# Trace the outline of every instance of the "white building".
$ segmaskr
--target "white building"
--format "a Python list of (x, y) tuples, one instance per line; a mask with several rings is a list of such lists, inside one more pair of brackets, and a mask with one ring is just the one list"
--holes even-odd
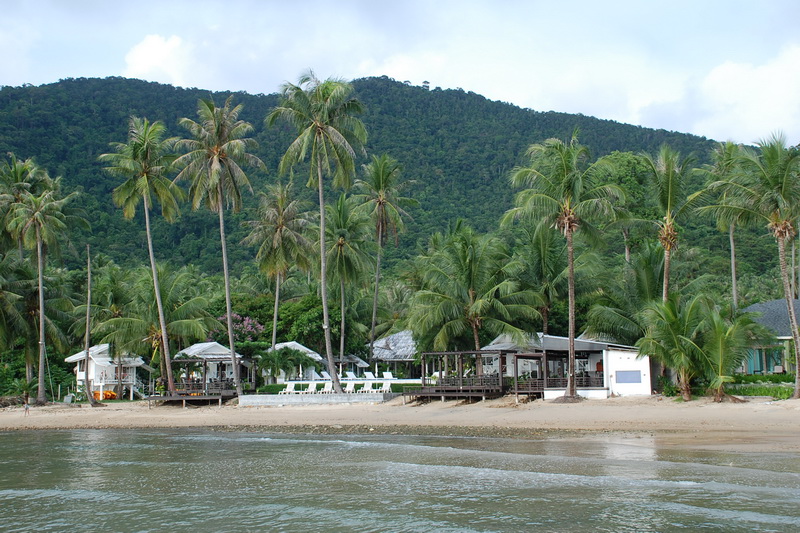
[[(96, 398), (103, 400), (106, 391), (113, 391), (120, 382), (129, 393), (131, 399), (146, 388), (146, 384), (136, 377), (136, 369), (141, 368), (150, 372), (154, 371), (140, 357), (131, 355), (126, 353), (117, 355), (118, 359), (111, 358), (109, 351), (109, 344), (101, 344), (90, 347), (88, 365), (88, 378), (91, 383), (91, 388)], [(75, 370), (77, 385), (84, 386), (87, 378), (85, 349), (64, 359), (66, 363), (76, 363)]]

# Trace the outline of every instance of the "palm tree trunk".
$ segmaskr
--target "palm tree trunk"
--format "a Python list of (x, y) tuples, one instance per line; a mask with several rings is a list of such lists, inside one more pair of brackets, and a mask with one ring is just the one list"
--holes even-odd
[(377, 241), (378, 247), (376, 261), (375, 285), (374, 290), (370, 338), (369, 357), (370, 363), (374, 356), (374, 349), (375, 333), (377, 318), (377, 314), (379, 291), (380, 274), (382, 254), (382, 238), (383, 234), (382, 219), (379, 218), (377, 230)]
[(278, 317), (281, 279), (282, 276), (280, 272), (276, 274), (275, 303), (274, 301), (273, 321), (272, 336), (271, 349), (274, 350), (275, 348), (277, 336), (277, 321)]
[(340, 360), (344, 362), (345, 348), (345, 285), (343, 277), (340, 281), (340, 305), (341, 309), (340, 324)]
[(223, 263), (223, 267), (226, 301), (226, 313), (228, 334), (233, 372), (234, 383), (237, 395), (240, 398), (243, 394), (239, 371), (239, 363), (236, 358), (234, 339), (232, 316), (232, 309), (230, 285), (230, 279), (228, 267), (226, 239), (225, 235), (223, 193), (221, 183), (218, 186), (218, 193), (219, 203), (218, 207), (221, 244)]
[(626, 227), (622, 232), (624, 244), (624, 248), (625, 260), (626, 264), (630, 264), (631, 260), (631, 252), (629, 238), (629, 231)]
[[(481, 347), (480, 344), (479, 333), (477, 323), (473, 321), (471, 324), (473, 333), (474, 346), (476, 351), (480, 351)], [(477, 353), (475, 354), (476, 360), (476, 376), (481, 377), (483, 374), (483, 365), (482, 358), (481, 354)]]
[(794, 308), (794, 300), (791, 293), (785, 249), (785, 238), (779, 236), (777, 239), (779, 252), (779, 262), (784, 291), (785, 299), (786, 300), (793, 340), (796, 369), (795, 389), (792, 398), (795, 399), (800, 399), (800, 332), (798, 332), (798, 326), (796, 314)]
[(168, 390), (170, 395), (176, 395), (174, 379), (172, 372), (168, 338), (164, 311), (158, 278), (153, 246), (151, 232), (149, 212), (149, 201), (147, 195), (143, 195), (144, 203), (144, 211), (148, 249), (154, 289), (159, 319), (164, 366), (166, 373)]
[(668, 247), (664, 247), (664, 265), (662, 297), (663, 302), (668, 302), (669, 284), (669, 280), (671, 260), (671, 249)]
[(86, 322), (85, 335), (84, 382), (84, 386), (88, 401), (91, 407), (95, 407), (99, 404), (95, 399), (92, 390), (91, 382), (88, 369), (90, 357), (89, 358), (91, 339), (91, 303), (92, 289), (91, 268), (90, 245), (87, 243), (87, 299)]
[(566, 232), (568, 258), (568, 315), (569, 313), (568, 330), (569, 347), (568, 356), (568, 381), (565, 396), (572, 397), (576, 397), (575, 370), (575, 292), (574, 269), (574, 255), (573, 232), (568, 228)]
[(679, 372), (679, 382), (682, 398), (685, 401), (691, 401), (691, 381), (688, 375), (684, 369)]
[(539, 308), (542, 319), (542, 331), (543, 335), (547, 335), (549, 328), (549, 306), (543, 306)]
[(738, 282), (737, 277), (736, 254), (734, 234), (735, 228), (735, 223), (731, 223), (729, 230), (730, 253), (732, 285), (732, 303), (734, 310), (738, 309)]
[(324, 190), (322, 177), (321, 156), (322, 155), (318, 154), (317, 168), (318, 176), (318, 192), (320, 211), (320, 258), (321, 270), (320, 275), (321, 295), (323, 310), (323, 329), (325, 341), (326, 355), (329, 373), (332, 379), (335, 392), (339, 393), (343, 393), (338, 377), (333, 357), (330, 328), (327, 288), (327, 280), (326, 237), (325, 228), (326, 224), (325, 217)]
[(47, 399), (45, 387), (45, 371), (46, 359), (45, 336), (45, 324), (43, 271), (44, 265), (42, 240), (38, 225), (36, 228), (37, 250), (38, 276), (39, 322), (39, 358), (38, 381), (38, 387), (36, 405), (42, 405), (46, 404)]

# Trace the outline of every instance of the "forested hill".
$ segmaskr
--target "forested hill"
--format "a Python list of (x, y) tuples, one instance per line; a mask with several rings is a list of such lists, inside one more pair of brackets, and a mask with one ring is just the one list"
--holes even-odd
[[(566, 138), (578, 127), (581, 141), (598, 157), (613, 151), (653, 152), (665, 141), (685, 154), (693, 152), (703, 161), (714, 143), (701, 137), (627, 125), (580, 115), (535, 111), (489, 100), (472, 92), (412, 86), (383, 77), (357, 80), (353, 84), (366, 109), (362, 118), (369, 132), (368, 154), (388, 153), (403, 163), (405, 178), (417, 180), (409, 194), (420, 201), (399, 252), (390, 252), (390, 258), (412, 252), (416, 242), (461, 216), (483, 231), (496, 227), (499, 216), (510, 206), (513, 193), (507, 181), (508, 171), (519, 162), (527, 146), (550, 137)], [(125, 221), (111, 200), (111, 191), (119, 182), (103, 172), (96, 156), (109, 150), (109, 142), (125, 140), (128, 117), (135, 115), (163, 121), (176, 137), (187, 134), (175, 124), (180, 117), (196, 118), (197, 99), (212, 96), (220, 105), (230, 93), (217, 93), (121, 78), (101, 79), (69, 79), (43, 86), (4, 87), (0, 91), (0, 153), (13, 152), (20, 158), (33, 157), (54, 176), (61, 175), (68, 190), (83, 190), (82, 205), (86, 208), (93, 230), (87, 237), (96, 252), (104, 252), (121, 263), (146, 261), (145, 242), (142, 223)], [(220, 269), (216, 218), (203, 210), (193, 213), (186, 206), (179, 221), (169, 225), (157, 218), (154, 233), (157, 256), (180, 264), (191, 263), (208, 272)], [(277, 179), (277, 161), (289, 143), (290, 132), (285, 128), (266, 129), (262, 120), (278, 100), (277, 94), (261, 95), (234, 93), (234, 102), (245, 104), (241, 118), (253, 123), (260, 147), (257, 153), (267, 165), (270, 174), (250, 176), (256, 191), (267, 181)], [(240, 222), (252, 217), (246, 212), (230, 219), (230, 243), (238, 243), (245, 234)], [(231, 262), (240, 268), (255, 252), (242, 246), (231, 246)], [(303, 187), (306, 179), (297, 179), (299, 192), (313, 198)]]

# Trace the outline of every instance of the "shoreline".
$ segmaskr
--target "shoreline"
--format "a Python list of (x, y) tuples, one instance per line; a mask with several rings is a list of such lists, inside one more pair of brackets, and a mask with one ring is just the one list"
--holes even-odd
[(103, 429), (157, 429), (162, 428), (323, 435), (405, 435), (527, 439), (559, 438), (632, 440), (648, 436), (667, 446), (678, 448), (741, 452), (800, 453), (800, 400), (771, 401), (765, 398), (757, 398), (741, 404), (726, 403), (716, 404), (706, 397), (685, 403), (658, 396), (587, 400), (578, 404), (556, 404), (539, 400), (518, 405), (510, 397), (475, 403), (453, 401), (403, 405), (401, 398), (379, 404), (260, 407), (216, 406), (188, 407), (160, 405), (148, 409), (146, 401), (109, 404), (105, 407), (91, 408), (88, 404), (32, 406), (28, 417), (20, 406), (0, 408), (0, 431)]

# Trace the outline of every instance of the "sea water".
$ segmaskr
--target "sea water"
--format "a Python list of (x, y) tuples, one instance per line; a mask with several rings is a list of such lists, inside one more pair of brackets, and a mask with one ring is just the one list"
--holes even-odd
[(702, 452), (660, 447), (656, 438), (544, 438), (537, 440), (396, 436), (306, 436), (205, 430), (106, 430), (36, 431), (0, 433), (0, 531), (118, 532), (359, 531), (391, 532), (592, 531), (800, 531), (800, 460), (792, 454)]

